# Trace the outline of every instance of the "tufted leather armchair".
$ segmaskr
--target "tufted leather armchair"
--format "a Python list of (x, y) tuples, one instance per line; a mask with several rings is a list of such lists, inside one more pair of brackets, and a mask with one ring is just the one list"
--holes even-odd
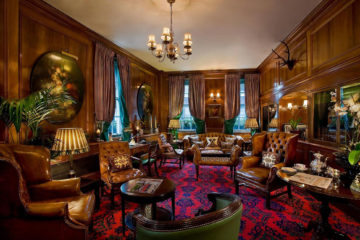
[[(296, 156), (296, 150), (298, 139), (298, 134), (293, 134), (281, 132), (263, 132), (265, 133), (255, 134), (252, 139), (252, 155), (250, 156), (242, 157), (240, 162), (241, 168), (236, 172), (235, 183), (236, 193), (239, 194), (239, 186), (245, 186), (254, 188), (260, 190), (260, 192), (264, 194), (266, 198), (266, 207), (270, 209), (270, 199), (278, 196), (286, 192), (282, 192), (274, 196), (271, 196), (271, 192), (286, 185), (284, 182), (277, 178), (276, 173), (281, 167), (287, 166), (291, 166), (294, 164)], [(270, 169), (260, 165), (261, 161), (262, 151), (281, 153), (281, 159), (280, 163), (276, 164)], [(290, 185), (287, 185), (287, 192), (290, 198), (291, 198), (291, 189)]]
[(200, 148), (196, 145), (195, 144), (189, 149), (193, 152), (194, 156), (193, 161), (195, 165), (196, 169), (196, 177), (198, 181), (199, 171), (200, 165), (221, 166), (230, 166), (231, 176), (235, 175), (235, 170), (237, 166), (239, 163), (239, 159), (241, 148), (237, 145), (233, 146), (229, 157), (216, 156), (212, 157), (202, 157), (201, 154)]
[(39, 146), (17, 145), (10, 145), (0, 144), (0, 234), (3, 239), (62, 239), (88, 239), (88, 232), (91, 227), (95, 201), (94, 193), (84, 194), (80, 191), (80, 178), (75, 178), (60, 180), (52, 180), (50, 174), (50, 154), (48, 149)]
[(115, 191), (120, 189), (121, 184), (130, 180), (133, 179), (142, 177), (147, 175), (142, 171), (142, 162), (137, 157), (131, 156), (131, 158), (139, 162), (140, 166), (140, 169), (132, 168), (117, 172), (114, 173), (110, 171), (109, 158), (118, 154), (126, 154), (131, 155), (129, 146), (129, 143), (124, 141), (125, 142), (104, 142), (99, 145), (99, 159), (101, 179), (103, 183), (101, 185), (105, 184), (110, 190), (111, 196), (111, 206), (113, 209), (115, 204), (114, 199)]

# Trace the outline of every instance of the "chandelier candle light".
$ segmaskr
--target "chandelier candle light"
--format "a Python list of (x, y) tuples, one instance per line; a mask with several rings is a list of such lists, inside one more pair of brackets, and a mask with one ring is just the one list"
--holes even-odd
[(165, 56), (170, 59), (170, 61), (174, 63), (180, 56), (184, 60), (188, 60), (190, 55), (192, 54), (192, 39), (190, 33), (185, 33), (183, 42), (184, 48), (184, 53), (179, 53), (179, 44), (174, 41), (174, 35), (172, 23), (172, 14), (173, 16), (172, 7), (173, 3), (175, 3), (175, 0), (166, 0), (170, 5), (170, 28), (166, 27), (163, 28), (163, 32), (161, 37), (162, 43), (157, 44), (155, 40), (155, 35), (149, 35), (148, 41), (147, 45), (154, 56), (158, 58), (160, 62), (164, 62)]

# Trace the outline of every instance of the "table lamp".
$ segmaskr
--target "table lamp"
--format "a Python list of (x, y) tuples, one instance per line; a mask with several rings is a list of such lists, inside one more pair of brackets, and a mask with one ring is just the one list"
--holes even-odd
[(270, 128), (278, 128), (279, 122), (278, 118), (273, 118), (270, 122), (268, 126)]
[(174, 138), (177, 139), (177, 129), (180, 129), (180, 123), (179, 119), (171, 119), (169, 123), (168, 128), (171, 129), (171, 132)]
[(257, 128), (258, 130), (259, 126), (256, 118), (247, 118), (245, 122), (245, 126), (243, 127), (248, 128), (252, 129), (251, 130), (251, 135), (252, 137), (255, 133)]
[(89, 151), (89, 146), (84, 133), (83, 129), (79, 128), (59, 128), (57, 130), (53, 146), (52, 147), (52, 151), (59, 153), (59, 155), (69, 155), (70, 168), (69, 173), (69, 177), (75, 177), (76, 173), (74, 169), (73, 160), (73, 154), (77, 154), (87, 152)]

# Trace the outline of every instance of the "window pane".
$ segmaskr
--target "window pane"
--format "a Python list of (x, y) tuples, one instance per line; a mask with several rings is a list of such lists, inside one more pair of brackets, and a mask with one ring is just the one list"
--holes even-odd
[(245, 104), (245, 83), (244, 79), (241, 79), (240, 82), (240, 113), (236, 119), (233, 130), (234, 128), (235, 132), (237, 130), (246, 130), (244, 126), (245, 126), (246, 117)]
[(120, 111), (120, 93), (119, 89), (121, 85), (119, 71), (117, 62), (115, 59), (114, 63), (114, 67), (115, 87), (115, 109), (114, 118), (110, 126), (109, 131), (110, 133), (111, 131), (112, 135), (121, 135), (122, 133), (122, 129)]
[(180, 130), (185, 130), (190, 131), (195, 130), (195, 124), (192, 117), (190, 113), (189, 104), (189, 87), (187, 79), (185, 82), (184, 91), (184, 101), (183, 105), (182, 114), (179, 120), (180, 120), (180, 124), (181, 126)]

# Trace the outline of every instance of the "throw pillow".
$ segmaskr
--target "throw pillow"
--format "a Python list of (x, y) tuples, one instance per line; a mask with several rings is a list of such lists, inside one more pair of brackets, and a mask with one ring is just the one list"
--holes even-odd
[(167, 142), (166, 138), (163, 134), (159, 134), (161, 135), (159, 136), (162, 144), (166, 144)]
[(196, 145), (200, 148), (204, 148), (204, 142), (202, 141), (192, 141), (192, 144), (191, 145), (195, 144)]
[(237, 138), (235, 137), (225, 137), (225, 142), (233, 142), (231, 143), (235, 144)]
[(120, 154), (122, 155), (112, 156), (109, 159), (109, 160), (111, 172), (117, 172), (128, 169), (132, 168), (132, 163), (130, 157), (130, 155), (126, 154)]
[(216, 147), (220, 146), (218, 144), (218, 137), (206, 137), (207, 144), (206, 147)]
[(270, 168), (274, 165), (280, 162), (280, 154), (278, 154), (274, 152), (269, 152), (263, 151), (262, 154), (262, 159), (261, 166), (268, 168)]
[(234, 142), (230, 141), (231, 142), (221, 142), (221, 148), (224, 149), (230, 149), (234, 146)]

